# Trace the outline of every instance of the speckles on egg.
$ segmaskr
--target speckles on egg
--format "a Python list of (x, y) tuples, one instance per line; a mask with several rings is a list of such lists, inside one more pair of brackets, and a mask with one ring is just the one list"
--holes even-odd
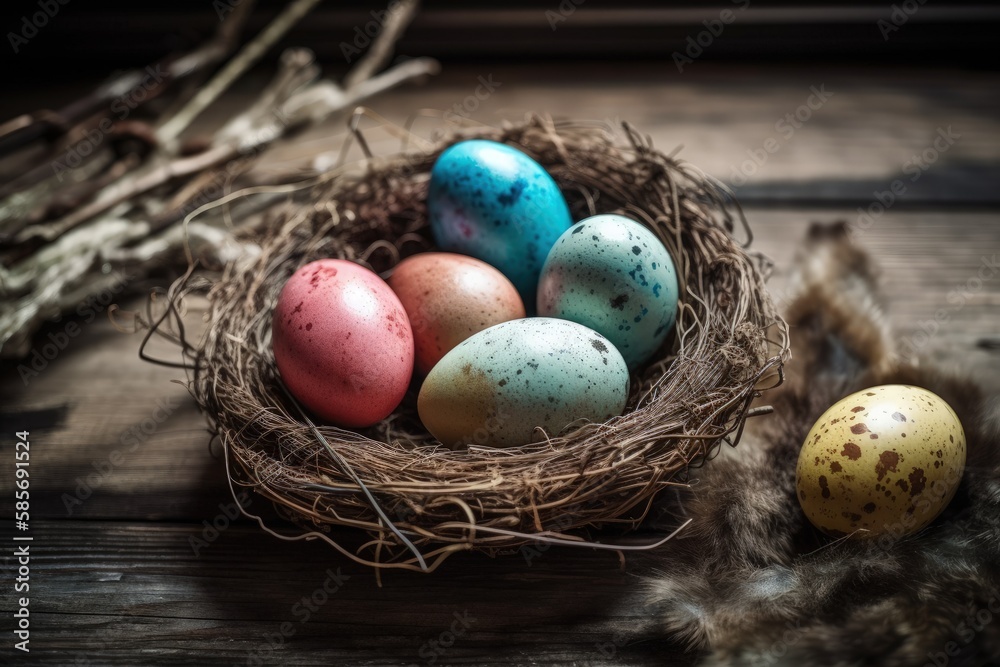
[(426, 428), (445, 445), (474, 444), (503, 447), (523, 445), (543, 437), (538, 427), (553, 435), (580, 419), (602, 422), (621, 414), (627, 400), (629, 376), (624, 360), (611, 343), (595, 332), (572, 322), (547, 318), (532, 318), (510, 321), (486, 329), (459, 344), (434, 367), (422, 386), (418, 399), (418, 412)]
[(432, 168), (427, 203), (431, 228), (439, 247), (478, 258), (499, 269), (517, 288), (527, 309), (534, 310), (538, 276), (546, 256), (553, 243), (572, 222), (567, 204), (554, 180), (538, 163), (514, 147), (488, 140), (470, 140), (457, 143), (444, 150)]
[(797, 467), (797, 494), (807, 518), (821, 530), (832, 536), (872, 537), (888, 532), (897, 536), (912, 533), (927, 525), (940, 513), (953, 496), (961, 478), (965, 462), (965, 436), (957, 416), (943, 400), (924, 389), (903, 385), (884, 385), (851, 395), (836, 404), (820, 417), (805, 439)]
[(868, 432), (867, 424), (862, 423), (851, 425), (850, 429), (853, 434), (858, 435)]
[(399, 298), (409, 317), (413, 331), (417, 369), (425, 375), (449, 351), (468, 337), (493, 325), (526, 316), (524, 306), (513, 284), (497, 269), (475, 258), (451, 253), (427, 252), (407, 258), (396, 267), (388, 282)]
[(581, 221), (562, 234), (550, 252), (539, 280), (538, 297), (538, 314), (571, 320), (599, 331), (615, 344), (632, 370), (647, 361), (668, 336), (675, 319), (678, 297), (678, 282), (669, 252), (650, 230), (636, 221), (617, 215), (598, 215)]
[(306, 264), (291, 276), (280, 293), (272, 319), (272, 345), (276, 364), (283, 382), (297, 399), (321, 418), (339, 426), (352, 427), (368, 426), (386, 417), (401, 401), (410, 381), (413, 365), (413, 339), (408, 318), (398, 299), (381, 278), (370, 270), (347, 260), (323, 259)]

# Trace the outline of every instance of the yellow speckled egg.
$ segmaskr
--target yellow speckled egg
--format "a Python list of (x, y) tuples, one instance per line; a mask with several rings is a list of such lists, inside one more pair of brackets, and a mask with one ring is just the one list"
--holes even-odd
[(963, 428), (953, 409), (937, 395), (918, 387), (902, 385), (884, 385), (857, 392), (836, 403), (820, 417), (808, 434), (800, 452), (796, 474), (797, 495), (806, 517), (819, 529), (830, 536), (868, 538), (887, 534), (898, 537), (916, 532), (930, 523), (950, 502), (960, 482), (966, 459), (966, 444)]

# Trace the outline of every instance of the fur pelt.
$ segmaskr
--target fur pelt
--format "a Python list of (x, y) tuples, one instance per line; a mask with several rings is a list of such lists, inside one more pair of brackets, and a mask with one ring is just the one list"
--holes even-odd
[[(660, 629), (704, 652), (707, 665), (796, 665), (967, 666), (1000, 663), (1000, 429), (998, 405), (967, 379), (952, 377), (898, 358), (878, 294), (876, 272), (869, 257), (851, 243), (845, 225), (812, 226), (791, 277), (795, 295), (786, 315), (791, 330), (793, 355), (785, 384), (767, 396), (775, 414), (752, 419), (740, 445), (725, 450), (691, 475), (696, 479), (680, 504), (684, 515), (695, 520), (657, 559), (646, 601)], [(941, 396), (956, 410), (966, 431), (968, 463), (959, 491), (944, 513), (918, 535), (861, 541), (825, 538), (806, 521), (795, 496), (795, 470), (800, 444), (818, 416), (841, 397), (867, 387), (893, 383), (920, 385)]]

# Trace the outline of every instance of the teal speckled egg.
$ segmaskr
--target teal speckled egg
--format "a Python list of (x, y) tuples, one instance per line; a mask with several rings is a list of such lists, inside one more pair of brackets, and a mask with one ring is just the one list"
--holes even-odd
[(432, 168), (427, 203), (430, 225), (436, 242), (441, 249), (473, 256), (496, 267), (516, 286), (529, 313), (533, 312), (539, 272), (553, 243), (572, 223), (568, 207), (555, 181), (537, 162), (512, 146), (486, 140), (467, 140), (452, 145), (441, 154)]
[(620, 215), (598, 215), (583, 220), (562, 234), (548, 255), (539, 280), (537, 306), (539, 315), (565, 319), (582, 324), (604, 335), (617, 347), (631, 370), (649, 359), (666, 339), (675, 322), (679, 290), (676, 272), (670, 254), (657, 237), (642, 224)]
[(554, 436), (576, 420), (603, 422), (622, 413), (628, 397), (629, 373), (622, 356), (607, 339), (596, 332), (576, 323), (552, 318), (527, 318), (498, 324), (476, 334), (457, 345), (437, 363), (424, 381), (418, 397), (418, 412), (423, 424), (433, 436), (446, 445), (470, 444), (503, 447), (517, 446), (544, 439), (540, 428)]

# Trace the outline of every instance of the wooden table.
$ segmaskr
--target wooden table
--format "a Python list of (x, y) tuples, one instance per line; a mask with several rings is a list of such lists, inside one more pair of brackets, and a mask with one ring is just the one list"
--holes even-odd
[[(1, 663), (40, 665), (238, 664), (327, 665), (629, 665), (690, 664), (695, 656), (661, 638), (635, 599), (649, 566), (671, 567), (653, 557), (629, 558), (623, 570), (614, 553), (559, 549), (492, 560), (478, 555), (456, 555), (433, 575), (386, 572), (379, 588), (372, 572), (350, 563), (322, 544), (279, 542), (245, 520), (230, 522), (223, 512), (230, 499), (218, 448), (210, 446), (204, 421), (179, 380), (182, 373), (139, 361), (137, 337), (117, 332), (104, 314), (79, 321), (80, 333), (36, 376), (23, 383), (15, 362), (0, 366), (1, 506), (11, 509), (15, 431), (31, 431), (31, 655), (12, 651), (12, 525), (4, 519)], [(755, 247), (772, 256), (779, 269), (770, 286), (781, 300), (783, 273), (808, 222), (847, 219), (863, 231), (858, 236), (883, 267), (885, 290), (898, 334), (945, 368), (972, 373), (994, 392), (1000, 389), (1000, 354), (978, 343), (1000, 337), (1000, 278), (977, 283), (977, 269), (1000, 250), (1000, 86), (991, 74), (950, 71), (725, 68), (697, 62), (681, 77), (670, 64), (513, 67), (501, 64), (449, 68), (439, 79), (377, 99), (372, 107), (397, 123), (417, 108), (452, 109), (474, 94), (480, 75), (500, 83), (468, 116), (489, 123), (531, 110), (581, 118), (628, 119), (667, 150), (683, 144), (681, 156), (727, 181), (749, 176), (738, 190), (755, 233)], [(345, 130), (340, 123), (307, 134), (269, 157), (274, 160), (337, 148)], [(858, 208), (868, 209), (897, 180), (903, 194), (879, 216), (859, 220)], [(30, 99), (6, 99), (3, 116), (35, 106)], [(247, 94), (236, 89), (225, 104), (237, 107)], [(35, 345), (65, 328), (65, 321), (47, 330)], [(927, 169), (914, 169), (913, 156), (923, 155)], [(799, 113), (798, 128), (785, 116)], [(930, 332), (936, 313), (943, 322)]]

